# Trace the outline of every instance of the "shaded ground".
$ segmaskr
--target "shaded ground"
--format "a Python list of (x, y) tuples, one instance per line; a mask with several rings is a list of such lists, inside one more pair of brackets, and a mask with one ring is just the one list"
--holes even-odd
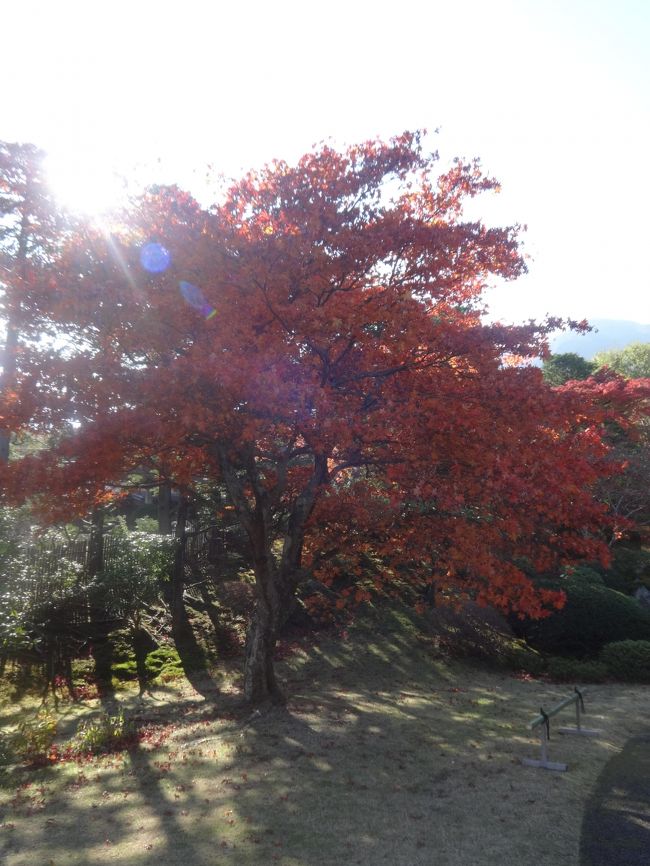
[(647, 866), (650, 862), (650, 734), (630, 739), (619, 754), (614, 757), (607, 763), (587, 804), (582, 829), (580, 866)]
[(252, 718), (237, 712), (235, 686), (206, 698), (189, 687), (157, 693), (138, 705), (141, 717), (174, 726), (163, 748), (152, 749), (145, 743), (130, 753), (108, 756), (83, 765), (63, 764), (33, 773), (21, 771), (0, 794), (0, 861), (5, 866), (222, 866), (332, 866), (340, 864), (363, 866), (550, 866), (578, 864), (582, 816), (587, 798), (603, 768), (629, 738), (644, 731), (650, 709), (650, 689), (607, 685), (588, 689), (588, 725), (604, 729), (603, 739), (552, 737), (551, 758), (570, 763), (566, 774), (521, 767), (520, 758), (537, 754), (537, 743), (525, 727), (541, 705), (552, 706), (571, 689), (565, 685), (556, 686), (445, 661), (401, 638), (396, 623), (393, 637), (374, 640), (371, 634), (300, 650), (282, 669), (290, 700), (287, 708)]

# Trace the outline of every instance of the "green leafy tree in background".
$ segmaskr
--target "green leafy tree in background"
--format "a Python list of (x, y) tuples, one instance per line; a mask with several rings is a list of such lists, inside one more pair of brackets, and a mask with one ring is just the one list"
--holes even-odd
[[(615, 515), (635, 521), (638, 526), (647, 527), (650, 522), (650, 418), (646, 417), (636, 423), (631, 430), (619, 432), (615, 450), (615, 457), (626, 465), (625, 472), (601, 481), (601, 494)], [(650, 343), (633, 343), (622, 349), (615, 349), (598, 353), (594, 358), (594, 365), (598, 368), (607, 367), (629, 379), (650, 378)]]
[(560, 386), (571, 380), (585, 380), (597, 369), (594, 364), (576, 353), (569, 352), (554, 354), (545, 360), (542, 367), (542, 374), (546, 383), (554, 387)]
[(633, 379), (650, 377), (650, 343), (633, 343), (622, 349), (615, 349), (598, 353), (594, 358), (594, 364), (595, 368), (606, 366), (627, 378)]

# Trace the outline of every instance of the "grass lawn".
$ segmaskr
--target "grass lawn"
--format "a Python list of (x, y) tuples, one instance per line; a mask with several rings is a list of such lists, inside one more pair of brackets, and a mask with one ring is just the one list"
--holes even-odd
[[(101, 757), (84, 764), (62, 763), (40, 770), (13, 772), (0, 791), (0, 862), (7, 866), (200, 866), (278, 864), (282, 866), (332, 866), (336, 864), (427, 866), (577, 866), (583, 807), (601, 770), (631, 735), (645, 731), (650, 713), (650, 689), (617, 685), (601, 685), (588, 688), (586, 725), (604, 729), (600, 739), (565, 738), (552, 732), (550, 757), (570, 763), (568, 773), (556, 773), (520, 766), (521, 757), (538, 755), (537, 741), (525, 728), (541, 706), (551, 707), (572, 688), (530, 680), (439, 658), (396, 625), (392, 637), (374, 638), (372, 632), (354, 633), (345, 641), (327, 640), (296, 653), (281, 666), (289, 697), (288, 707), (250, 718), (237, 709), (237, 687), (227, 684), (220, 695), (201, 696), (185, 683), (158, 690), (140, 702), (131, 691), (120, 698), (144, 719), (171, 726), (163, 746), (142, 745), (132, 752)], [(62, 706), (62, 730), (70, 732), (79, 713), (97, 712), (96, 702), (79, 709)], [(14, 723), (21, 708), (3, 707), (0, 724)], [(555, 719), (558, 725), (572, 723), (571, 709)]]

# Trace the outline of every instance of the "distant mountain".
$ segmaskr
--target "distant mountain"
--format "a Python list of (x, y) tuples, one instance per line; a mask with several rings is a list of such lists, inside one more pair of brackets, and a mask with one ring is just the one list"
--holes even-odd
[(650, 325), (632, 321), (605, 319), (589, 320), (594, 330), (583, 335), (572, 332), (559, 332), (550, 338), (551, 350), (554, 354), (573, 352), (587, 359), (591, 359), (597, 353), (612, 349), (621, 349), (632, 343), (650, 343)]

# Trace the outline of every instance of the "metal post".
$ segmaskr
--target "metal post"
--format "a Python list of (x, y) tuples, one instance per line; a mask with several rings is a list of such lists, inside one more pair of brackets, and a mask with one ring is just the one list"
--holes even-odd
[(584, 703), (581, 691), (576, 686), (574, 689), (575, 694), (576, 716), (576, 728), (570, 728), (566, 727), (558, 728), (558, 732), (564, 734), (570, 734), (586, 736), (597, 736), (603, 732), (595, 729), (590, 729), (582, 728), (581, 723), (581, 712), (584, 712)]
[(568, 765), (564, 763), (549, 761), (548, 756), (548, 742), (550, 738), (550, 733), (549, 716), (541, 709), (541, 714), (545, 720), (544, 723), (538, 725), (540, 734), (540, 740), (541, 760), (530, 759), (526, 758), (522, 759), (522, 764), (529, 766), (558, 771), (567, 771)]

